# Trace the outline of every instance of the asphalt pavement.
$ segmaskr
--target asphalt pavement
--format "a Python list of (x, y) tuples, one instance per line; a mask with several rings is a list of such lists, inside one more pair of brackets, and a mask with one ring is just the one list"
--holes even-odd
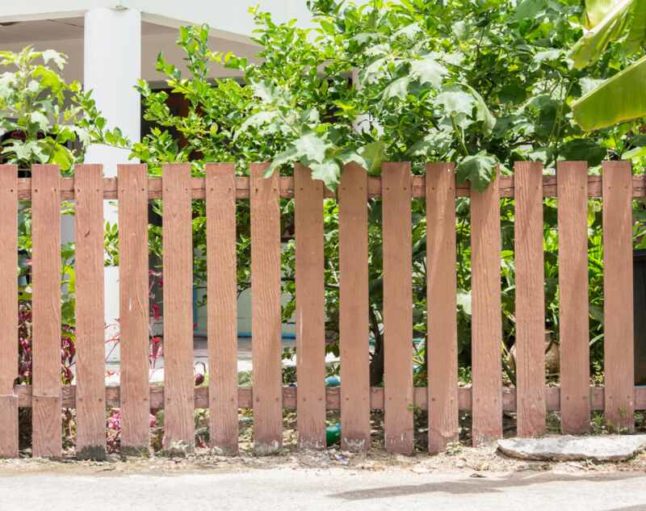
[(85, 475), (52, 473), (20, 474), (3, 474), (0, 478), (0, 511), (68, 511), (75, 510), (110, 511), (133, 510), (228, 510), (261, 511), (288, 510), (327, 511), (340, 510), (375, 511), (379, 510), (426, 511), (631, 511), (646, 510), (646, 475), (642, 473), (572, 474), (548, 472), (484, 473), (432, 473), (420, 474), (396, 468), (379, 471), (336, 469), (271, 468), (226, 472), (183, 473), (174, 475), (129, 474), (115, 475)]

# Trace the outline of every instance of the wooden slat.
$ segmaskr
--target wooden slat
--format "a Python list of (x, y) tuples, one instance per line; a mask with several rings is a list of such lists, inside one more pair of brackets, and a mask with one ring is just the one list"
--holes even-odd
[(471, 193), (472, 301), (472, 367), (473, 389), (472, 436), (474, 445), (478, 445), (502, 436), (502, 395), (501, 352), (502, 332), (500, 259), (501, 243), (499, 191), (496, 178), (485, 191), (479, 192), (473, 189)]
[(561, 403), (561, 425), (564, 433), (583, 433), (588, 431), (590, 426), (589, 369), (588, 265), (587, 206), (587, 165), (583, 162), (560, 162), (557, 168), (558, 196), (558, 222), (559, 244), (558, 264), (559, 272), (559, 320)]
[(208, 331), (210, 434), (211, 445), (226, 454), (237, 454), (238, 448), (237, 313), (236, 231), (235, 169), (233, 164), (206, 165), (207, 192), (206, 196), (207, 234), (207, 327)]
[(251, 167), (251, 279), (252, 305), (252, 354), (254, 394), (253, 398), (254, 428), (254, 439), (256, 452), (263, 454), (274, 452), (282, 446), (281, 339), (281, 242), (278, 178), (276, 173), (271, 177), (265, 179), (264, 175), (267, 165), (254, 163)]
[(605, 419), (612, 429), (633, 431), (635, 425), (634, 416), (635, 401), (634, 396), (634, 349), (633, 282), (632, 209), (631, 186), (632, 175), (630, 162), (603, 162), (603, 236), (604, 258), (604, 358), (605, 402)]
[(546, 431), (545, 372), (545, 320), (543, 226), (542, 164), (520, 162), (515, 165), (515, 256), (516, 282), (516, 369), (518, 410), (517, 417), (517, 435), (525, 437), (540, 436)]
[(77, 437), (76, 444), (77, 456), (81, 458), (104, 459), (106, 455), (106, 415), (104, 383), (105, 376), (104, 313), (104, 269), (103, 195), (101, 190), (102, 170), (101, 165), (80, 165), (75, 168), (76, 219), (76, 268), (76, 311), (77, 397)]
[(194, 443), (193, 394), (194, 381), (193, 366), (193, 313), (192, 309), (193, 285), (192, 213), (190, 189), (190, 164), (174, 164), (163, 166), (163, 256), (164, 350), (165, 415), (164, 422), (164, 449), (193, 449)]
[(148, 238), (147, 169), (145, 165), (125, 164), (118, 166), (119, 190), (120, 308), (120, 335), (122, 404), (121, 402), (122, 424), (121, 443), (123, 451), (149, 450), (150, 401), (148, 392), (149, 382), (149, 313)]
[(34, 457), (60, 457), (62, 452), (61, 409), (61, 320), (60, 297), (61, 276), (60, 199), (59, 189), (60, 175), (58, 167), (53, 165), (37, 165), (33, 167), (32, 189), (32, 283), (33, 339), (32, 343), (33, 359), (33, 381), (34, 389), (32, 447)]
[(457, 339), (456, 234), (455, 186), (454, 166), (450, 164), (432, 164), (427, 166), (426, 182), (427, 188), (426, 200), (427, 222), (427, 314), (428, 328), (427, 349), (428, 371), (428, 448), (430, 453), (442, 452), (448, 444), (458, 440), (458, 403), (457, 382), (458, 376)]
[(341, 447), (345, 450), (360, 451), (370, 449), (370, 390), (369, 367), (368, 235), (367, 174), (365, 170), (353, 163), (343, 169), (339, 187), (339, 236), (340, 304), (339, 322), (340, 336), (340, 376), (343, 383), (341, 387)]
[(384, 424), (385, 446), (387, 451), (402, 454), (411, 454), (414, 449), (413, 403), (412, 354), (412, 261), (411, 188), (410, 165), (406, 163), (384, 164), (382, 173), (383, 195), (382, 213), (383, 235), (383, 303), (385, 360), (384, 365), (385, 409)]
[(18, 318), (17, 257), (17, 205), (17, 165), (0, 165), (0, 245), (0, 323), (3, 327), (0, 331), (0, 457), (18, 457), (18, 397), (14, 391), (14, 382), (18, 375), (18, 343), (17, 322)]
[(309, 169), (297, 164), (294, 170), (295, 184), (295, 240), (296, 317), (298, 398), (297, 411), (299, 445), (303, 448), (324, 448), (326, 444), (325, 371), (325, 304), (324, 269), (323, 181), (313, 180)]

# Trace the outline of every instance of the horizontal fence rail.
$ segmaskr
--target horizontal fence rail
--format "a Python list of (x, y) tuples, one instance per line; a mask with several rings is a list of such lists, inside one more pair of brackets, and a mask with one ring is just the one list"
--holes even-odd
[[(251, 186), (249, 176), (235, 176), (235, 199), (249, 199)], [(498, 186), (500, 197), (505, 198), (515, 197), (514, 176), (501, 176), (498, 180)], [(426, 194), (426, 177), (421, 175), (411, 175), (411, 198), (424, 198)], [(201, 177), (192, 177), (190, 181), (191, 185), (191, 199), (196, 200), (206, 199), (206, 179)], [(587, 179), (587, 197), (592, 198), (602, 198), (602, 176), (589, 175)], [(294, 177), (281, 176), (278, 180), (278, 190), (280, 198), (294, 198)], [(107, 200), (118, 198), (118, 178), (102, 178), (103, 198)], [(162, 199), (162, 177), (148, 177), (147, 192), (148, 199)], [(632, 198), (646, 198), (646, 175), (632, 176)], [(382, 197), (382, 177), (368, 176), (367, 181), (367, 198)], [(65, 177), (60, 180), (60, 199), (73, 200), (75, 196), (74, 178)], [(557, 176), (542, 176), (543, 197), (557, 197)], [(31, 178), (18, 178), (18, 184), (17, 195), (19, 200), (30, 200), (32, 196)], [(472, 193), (469, 183), (455, 183), (455, 197), (470, 197)], [(324, 192), (324, 198), (336, 198), (338, 194), (326, 188)], [(130, 165), (122, 165), (125, 169)]]
[[(556, 386), (544, 386), (546, 412), (557, 412), (561, 410), (562, 389)], [(472, 387), (456, 387), (454, 391), (456, 397), (456, 411), (469, 412), (473, 410)], [(343, 386), (325, 388), (325, 408), (329, 411), (338, 411), (343, 409), (342, 397)], [(241, 386), (236, 388), (235, 405), (241, 409), (253, 409), (253, 387)], [(150, 385), (146, 398), (150, 404), (150, 410), (160, 410), (164, 408), (164, 387), (160, 385)], [(503, 387), (501, 391), (502, 406), (503, 412), (517, 412), (517, 389), (513, 387)], [(370, 387), (368, 393), (369, 410), (383, 411), (385, 407), (384, 387)], [(30, 408), (33, 404), (32, 385), (20, 385), (15, 387), (15, 398), (20, 408)], [(604, 411), (605, 389), (601, 386), (589, 386), (590, 409), (594, 411)], [(291, 386), (283, 386), (281, 395), (282, 405), (285, 410), (297, 410), (298, 388)], [(193, 409), (207, 409), (212, 399), (208, 387), (196, 387), (193, 394)], [(122, 386), (106, 386), (105, 390), (105, 404), (109, 407), (118, 407), (123, 405)], [(77, 385), (64, 385), (61, 389), (62, 407), (74, 409), (77, 405)], [(414, 387), (413, 396), (413, 405), (422, 410), (429, 410), (428, 392), (426, 387)], [(635, 410), (646, 410), (646, 387), (637, 386), (633, 388), (634, 394)]]
[[(239, 409), (253, 410), (254, 446), (258, 453), (273, 453), (283, 445), (283, 410), (296, 410), (299, 447), (325, 448), (327, 411), (340, 412), (342, 448), (359, 451), (371, 448), (371, 411), (383, 412), (384, 445), (388, 452), (410, 454), (415, 450), (415, 409), (425, 410), (428, 417), (428, 452), (438, 453), (460, 437), (459, 412), (468, 412), (472, 420), (472, 442), (477, 445), (503, 436), (503, 414), (516, 413), (518, 436), (544, 435), (548, 412), (560, 411), (563, 433), (588, 432), (592, 411), (604, 411), (608, 426), (628, 432), (634, 428), (634, 410), (646, 410), (646, 388), (634, 387), (632, 245), (632, 200), (646, 197), (646, 176), (633, 176), (629, 162), (604, 162), (601, 175), (589, 175), (585, 162), (559, 162), (555, 175), (545, 175), (541, 163), (519, 162), (511, 175), (497, 175), (488, 189), (479, 191), (457, 181), (454, 164), (428, 164), (424, 175), (412, 175), (410, 163), (384, 163), (381, 177), (371, 177), (354, 163), (344, 169), (337, 191), (326, 190), (304, 167), (296, 166), (293, 177), (263, 177), (268, 164), (252, 164), (250, 176), (236, 176), (233, 164), (206, 164), (204, 177), (192, 177), (190, 164), (163, 165), (161, 177), (150, 177), (144, 164), (119, 164), (117, 178), (103, 178), (101, 165), (77, 165), (75, 178), (61, 177), (56, 165), (34, 165), (31, 178), (19, 178), (15, 165), (0, 165), (0, 245), (0, 316), (5, 327), (0, 334), (0, 457), (18, 457), (19, 408), (31, 408), (33, 456), (61, 457), (61, 409), (76, 408), (78, 456), (96, 458), (106, 451), (105, 413), (111, 408), (121, 409), (121, 452), (143, 452), (150, 448), (150, 412), (164, 409), (164, 449), (194, 449), (194, 409), (208, 409), (211, 446), (229, 455), (238, 452)], [(120, 386), (105, 386), (102, 200), (119, 201)], [(603, 200), (604, 282), (604, 386), (591, 386), (588, 278), (588, 199)], [(76, 335), (77, 367), (74, 385), (60, 384), (61, 289), (61, 200), (75, 200)], [(559, 245), (560, 387), (545, 384), (545, 285), (543, 245), (544, 198), (556, 198)], [(18, 238), (19, 201), (31, 201), (33, 366), (30, 384), (14, 385), (18, 374), (16, 277)], [(281, 355), (281, 198), (294, 198), (297, 386), (283, 386)], [(192, 200), (205, 200), (209, 386), (195, 387), (193, 368), (192, 293), (193, 277)], [(150, 306), (149, 292), (148, 201), (160, 199), (163, 205), (163, 261), (164, 385), (149, 385)], [(249, 199), (251, 252), (252, 386), (237, 385), (237, 201)], [(411, 200), (424, 199), (426, 220), (426, 249), (427, 387), (413, 387), (413, 372), (412, 213)], [(472, 386), (458, 386), (456, 199), (469, 196), (472, 315), (470, 338)], [(501, 229), (500, 204), (504, 198), (514, 198), (516, 387), (504, 387), (502, 378)], [(339, 356), (341, 387), (326, 387), (325, 234), (323, 208), (325, 198), (338, 201)], [(384, 339), (384, 386), (370, 385), (369, 266), (376, 255), (369, 252), (369, 204), (381, 198), (382, 326)]]

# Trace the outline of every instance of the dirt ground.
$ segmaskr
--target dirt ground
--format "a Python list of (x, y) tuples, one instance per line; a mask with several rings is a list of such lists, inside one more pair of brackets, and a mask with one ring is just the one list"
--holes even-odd
[(646, 452), (628, 461), (619, 463), (567, 462), (552, 463), (514, 460), (498, 453), (494, 444), (475, 448), (454, 444), (446, 453), (432, 456), (423, 454), (408, 456), (391, 455), (379, 450), (358, 454), (342, 451), (336, 448), (330, 448), (320, 451), (302, 451), (287, 447), (273, 456), (260, 456), (245, 454), (233, 457), (219, 456), (206, 449), (199, 449), (193, 454), (182, 457), (171, 458), (162, 456), (153, 456), (149, 458), (112, 455), (105, 462), (81, 461), (71, 458), (52, 460), (24, 458), (12, 460), (0, 460), (0, 476), (27, 474), (52, 473), (85, 475), (98, 474), (162, 474), (191, 473), (206, 471), (228, 472), (245, 471), (251, 469), (296, 469), (300, 468), (315, 469), (347, 469), (353, 471), (383, 471), (393, 468), (414, 473), (426, 474), (451, 472), (469, 474), (536, 472), (551, 472), (572, 474), (609, 473), (625, 472), (646, 473)]

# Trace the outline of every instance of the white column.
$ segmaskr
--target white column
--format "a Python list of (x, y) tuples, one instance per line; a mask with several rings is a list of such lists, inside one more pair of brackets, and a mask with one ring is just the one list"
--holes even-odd
[[(98, 109), (107, 120), (108, 127), (118, 127), (132, 143), (140, 140), (141, 115), (140, 110), (140, 95), (134, 88), (141, 75), (141, 11), (129, 9), (96, 8), (88, 11), (85, 16), (84, 33), (84, 89), (92, 90)], [(128, 162), (129, 150), (100, 145), (93, 145), (88, 149), (85, 160), (88, 163), (100, 163), (104, 165), (104, 176), (109, 177), (115, 176), (118, 163)], [(105, 271), (105, 320), (107, 325), (115, 325), (119, 317), (118, 274), (118, 267), (107, 267)], [(104, 219), (113, 223), (117, 222), (117, 205), (113, 202), (105, 202), (104, 207)], [(105, 335), (112, 335), (116, 332), (109, 328)], [(118, 351), (114, 351), (113, 356), (118, 357)]]

